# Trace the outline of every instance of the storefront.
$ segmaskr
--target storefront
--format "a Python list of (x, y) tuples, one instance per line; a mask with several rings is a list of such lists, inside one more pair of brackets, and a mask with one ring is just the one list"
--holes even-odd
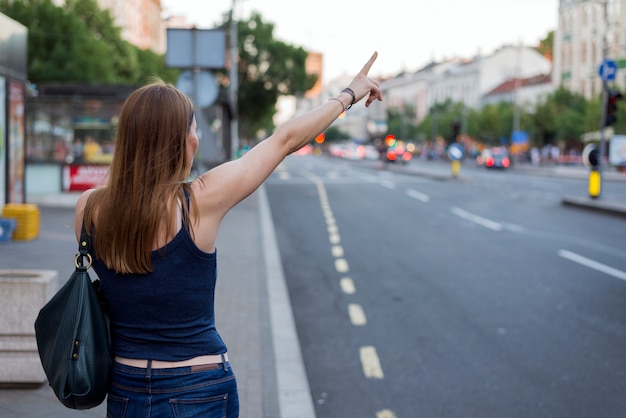
[(26, 198), (25, 181), (25, 104), (27, 69), (27, 28), (19, 23), (0, 13), (0, 207), (5, 203), (24, 203)]
[(112, 157), (115, 145), (114, 139), (118, 116), (124, 101), (136, 87), (130, 86), (87, 85), (39, 85), (35, 97), (28, 97), (28, 110), (26, 119), (27, 145), (26, 153), (29, 193), (40, 194), (81, 191), (102, 184)]

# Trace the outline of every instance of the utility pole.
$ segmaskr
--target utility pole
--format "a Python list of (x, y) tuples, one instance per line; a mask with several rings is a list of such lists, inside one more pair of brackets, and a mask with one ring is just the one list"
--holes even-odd
[(516, 56), (516, 64), (513, 93), (513, 132), (514, 134), (520, 130), (520, 119), (519, 96), (519, 90), (521, 86), (521, 81), (522, 73), (521, 66), (522, 44), (520, 40)]
[(238, 60), (237, 37), (237, 23), (235, 19), (235, 10), (236, 0), (232, 0), (232, 5), (230, 13), (230, 34), (229, 38), (230, 60), (230, 68), (229, 77), (230, 81), (229, 88), (230, 105), (232, 113), (231, 124), (231, 161), (238, 157), (239, 143), (238, 102)]
[[(598, 164), (597, 170), (598, 169), (600, 184), (601, 184), (604, 166), (603, 161), (606, 147), (605, 138), (605, 130), (606, 110), (608, 99), (608, 85), (606, 77), (602, 77), (602, 105), (600, 127), (599, 134), (600, 132), (600, 142)], [(609, 28), (607, 5), (608, 1), (604, 0), (602, 3), (605, 26), (602, 43), (602, 51), (603, 63), (607, 59), (608, 51), (607, 35)], [(598, 196), (599, 198), (600, 193), (599, 191)]]

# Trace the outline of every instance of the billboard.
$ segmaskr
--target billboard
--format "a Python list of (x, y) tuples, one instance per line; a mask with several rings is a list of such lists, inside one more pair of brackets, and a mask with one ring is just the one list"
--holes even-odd
[(70, 164), (63, 166), (63, 192), (76, 192), (83, 191), (101, 186), (106, 183), (106, 177), (108, 173), (109, 167), (108, 165), (91, 165)]
[(610, 139), (609, 150), (609, 161), (610, 165), (617, 166), (626, 166), (626, 135), (615, 135)]
[(7, 172), (8, 198), (8, 203), (25, 203), (25, 117), (24, 113), (25, 101), (25, 88), (24, 83), (14, 80), (9, 81), (9, 113), (8, 133), (7, 138), (8, 168)]
[(0, 206), (7, 202), (6, 201), (5, 188), (7, 183), (6, 180), (6, 162), (7, 158), (6, 147), (6, 95), (6, 78), (1, 76), (0, 77)]

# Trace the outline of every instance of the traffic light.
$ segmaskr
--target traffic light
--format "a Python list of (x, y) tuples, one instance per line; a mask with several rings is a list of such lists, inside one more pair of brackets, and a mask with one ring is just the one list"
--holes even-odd
[(612, 125), (616, 122), (617, 118), (616, 111), (617, 113), (617, 102), (622, 99), (622, 95), (619, 91), (613, 90), (609, 90), (607, 100), (605, 112), (605, 119), (603, 127), (606, 127)]
[(458, 121), (454, 121), (451, 125), (452, 136), (451, 139), (451, 143), (457, 142), (457, 140), (461, 130), (461, 123)]
[(388, 134), (385, 139), (385, 144), (389, 147), (394, 147), (396, 144), (396, 139), (394, 135), (390, 134)]

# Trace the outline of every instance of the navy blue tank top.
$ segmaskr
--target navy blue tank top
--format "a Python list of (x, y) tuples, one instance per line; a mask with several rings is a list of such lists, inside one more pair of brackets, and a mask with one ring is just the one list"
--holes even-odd
[(165, 361), (180, 361), (203, 355), (223, 354), (227, 348), (215, 327), (214, 308), (214, 295), (217, 276), (217, 252), (205, 253), (196, 246), (187, 230), (184, 226), (166, 246), (152, 253), (153, 272), (146, 274), (118, 274), (111, 270), (99, 259), (95, 248), (93, 267), (101, 281), (105, 299), (109, 307), (112, 330), (113, 351), (115, 355), (127, 358), (160, 360)]

